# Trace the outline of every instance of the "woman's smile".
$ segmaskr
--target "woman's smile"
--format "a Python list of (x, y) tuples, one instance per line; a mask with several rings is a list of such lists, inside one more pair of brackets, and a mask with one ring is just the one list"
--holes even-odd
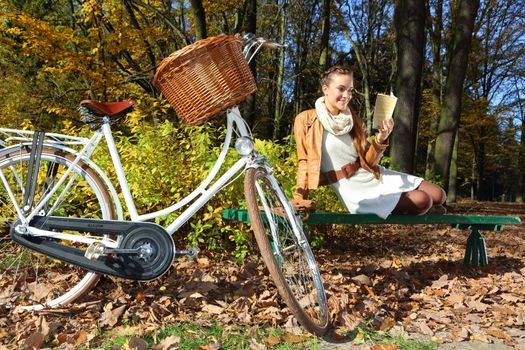
[(325, 104), (329, 112), (333, 115), (339, 115), (340, 111), (345, 110), (352, 97), (353, 84), (353, 80), (351, 76), (344, 74), (334, 74), (334, 75), (328, 85), (323, 85), (322, 88), (324, 95)]

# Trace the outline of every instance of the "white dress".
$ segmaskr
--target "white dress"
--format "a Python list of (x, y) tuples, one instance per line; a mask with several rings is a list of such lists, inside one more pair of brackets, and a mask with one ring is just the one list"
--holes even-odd
[[(337, 182), (330, 184), (350, 213), (373, 213), (383, 218), (387, 218), (396, 206), (402, 193), (416, 189), (424, 179), (408, 174), (387, 169), (383, 167), (379, 166), (381, 175), (379, 179), (375, 178), (374, 174), (360, 167), (355, 174), (349, 178), (344, 178)], [(342, 166), (351, 162), (355, 162), (358, 156), (352, 141), (352, 137), (348, 134), (337, 136), (323, 130), (323, 137), (321, 163), (321, 172), (326, 172), (332, 170), (339, 170)]]

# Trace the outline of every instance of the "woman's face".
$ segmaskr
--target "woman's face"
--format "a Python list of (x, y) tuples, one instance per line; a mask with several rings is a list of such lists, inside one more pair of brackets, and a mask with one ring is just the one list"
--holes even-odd
[(322, 90), (325, 96), (325, 103), (328, 110), (332, 115), (337, 115), (348, 106), (348, 104), (352, 98), (353, 83), (353, 79), (351, 75), (334, 73), (330, 77), (328, 85), (323, 85)]

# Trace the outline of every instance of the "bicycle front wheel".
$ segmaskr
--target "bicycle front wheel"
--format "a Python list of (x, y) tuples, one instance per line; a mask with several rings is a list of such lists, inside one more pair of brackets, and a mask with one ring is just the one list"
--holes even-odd
[[(0, 228), (0, 248), (2, 252), (0, 259), (0, 304), (10, 308), (18, 306), (36, 310), (46, 307), (54, 307), (67, 304), (88, 291), (98, 280), (98, 275), (42, 255), (18, 245), (10, 239), (9, 230), (11, 225), (18, 217), (5, 185), (0, 187), (0, 214), (2, 224)], [(49, 215), (82, 218), (115, 219), (115, 215), (110, 194), (98, 174), (85, 163), (81, 162), (75, 166), (68, 178), (40, 211), (39, 215), (45, 216)], [(0, 157), (0, 170), (19, 207), (28, 212), (37, 206), (63, 175), (74, 160), (72, 156), (57, 149), (45, 148), (43, 150), (34, 188), (34, 195), (25, 195), (30, 161), (30, 150), (21, 147)], [(78, 232), (66, 232), (78, 234)]]
[(328, 309), (325, 291), (318, 267), (304, 232), (302, 224), (289, 200), (276, 179), (263, 168), (250, 168), (247, 172), (244, 185), (248, 211), (254, 233), (264, 261), (281, 295), (295, 317), (309, 331), (320, 336), (326, 333), (329, 322)]

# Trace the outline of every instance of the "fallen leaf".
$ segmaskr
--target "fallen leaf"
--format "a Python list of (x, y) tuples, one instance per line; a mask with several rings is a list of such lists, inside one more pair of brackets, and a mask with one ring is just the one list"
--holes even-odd
[(353, 343), (357, 344), (361, 344), (365, 342), (366, 336), (363, 332), (358, 332), (353, 340)]
[(271, 336), (267, 338), (266, 337), (265, 342), (268, 344), (272, 346), (276, 345), (280, 343), (280, 338), (276, 336)]
[(466, 302), (466, 304), (467, 306), (479, 312), (483, 312), (484, 311), (488, 308), (488, 304), (483, 303), (477, 300), (470, 300)]
[(102, 327), (107, 325), (111, 327), (113, 327), (118, 321), (124, 312), (126, 308), (126, 305), (122, 305), (114, 309), (103, 312), (99, 321), (99, 326)]
[(78, 346), (87, 342), (88, 340), (88, 333), (86, 332), (87, 331), (81, 330), (75, 334), (75, 340), (74, 344)]
[(402, 267), (401, 261), (396, 257), (394, 255), (392, 258), (392, 267), (397, 269), (398, 268)]
[(426, 335), (434, 336), (434, 333), (426, 323), (427, 322), (419, 322), (419, 324), (418, 324), (420, 332)]
[(249, 347), (250, 345), (250, 350), (266, 350), (266, 346), (263, 344), (258, 343), (256, 339), (252, 338), (251, 337)]
[(221, 344), (216, 342), (217, 343), (204, 345), (199, 347), (198, 350), (217, 350), (221, 349)]
[(433, 282), (431, 286), (432, 289), (441, 289), (449, 284), (448, 275), (442, 275), (438, 280)]
[(453, 293), (448, 296), (445, 299), (446, 304), (451, 305), (455, 307), (459, 305), (463, 305), (464, 300), (465, 298), (464, 296), (460, 294), (455, 294)]
[(169, 336), (161, 341), (156, 345), (153, 348), (153, 350), (175, 350), (179, 348), (181, 338), (178, 336)]
[(280, 321), (283, 320), (283, 317), (281, 309), (276, 307), (268, 307), (263, 309), (263, 312), (256, 316), (261, 319), (265, 319), (276, 320)]
[(352, 277), (352, 280), (356, 282), (361, 285), (372, 286), (372, 282), (369, 277), (363, 274), (360, 275)]
[(512, 338), (509, 334), (502, 330), (495, 328), (489, 328), (484, 331), (489, 335), (493, 336), (497, 338), (512, 342), (513, 339)]
[(216, 305), (211, 304), (207, 304), (203, 306), (202, 311), (204, 311), (213, 314), (221, 314), (224, 312), (224, 308)]
[(465, 316), (465, 320), (469, 322), (478, 324), (483, 322), (483, 319), (479, 316), (475, 314), (469, 314)]
[(25, 341), (24, 344), (24, 348), (30, 350), (35, 349), (39, 349), (43, 346), (45, 335), (40, 332), (34, 332), (36, 333), (32, 333)]
[(470, 340), (475, 340), (480, 341), (485, 343), (489, 343), (490, 341), (487, 335), (482, 333), (476, 333), (470, 336)]
[(206, 268), (210, 266), (210, 262), (208, 258), (207, 257), (203, 257), (201, 258), (197, 258), (197, 262), (200, 268)]
[(294, 344), (301, 343), (307, 338), (307, 336), (287, 333), (288, 334), (284, 334), (282, 337), (285, 342)]
[(142, 292), (138, 292), (135, 297), (135, 301), (137, 302), (141, 302), (145, 300), (146, 298), (146, 297), (145, 293), (141, 291)]
[(400, 349), (396, 346), (392, 344), (382, 344), (378, 345), (375, 345), (370, 347), (370, 350), (398, 350)]
[(454, 341), (463, 341), (467, 339), (468, 339), (469, 335), (468, 329), (464, 327), (453, 327), (451, 331), (450, 330), (450, 335)]
[(511, 303), (515, 303), (521, 300), (520, 299), (520, 298), (508, 293), (502, 293), (501, 296), (504, 300)]
[(379, 331), (381, 331), (385, 332), (389, 330), (393, 327), (395, 326), (396, 322), (395, 320), (389, 317), (385, 317), (382, 321), (379, 327)]
[(365, 285), (361, 285), (361, 289), (362, 289), (369, 295), (375, 298), (376, 298), (376, 294), (369, 286)]
[(142, 339), (134, 336), (135, 337), (131, 337), (128, 342), (128, 346), (129, 350), (147, 350), (148, 348), (148, 343)]
[(41, 300), (45, 299), (52, 289), (52, 288), (49, 284), (36, 282), (31, 282), (33, 283), (28, 283), (27, 286), (28, 290), (33, 294), (36, 299), (37, 300)]

